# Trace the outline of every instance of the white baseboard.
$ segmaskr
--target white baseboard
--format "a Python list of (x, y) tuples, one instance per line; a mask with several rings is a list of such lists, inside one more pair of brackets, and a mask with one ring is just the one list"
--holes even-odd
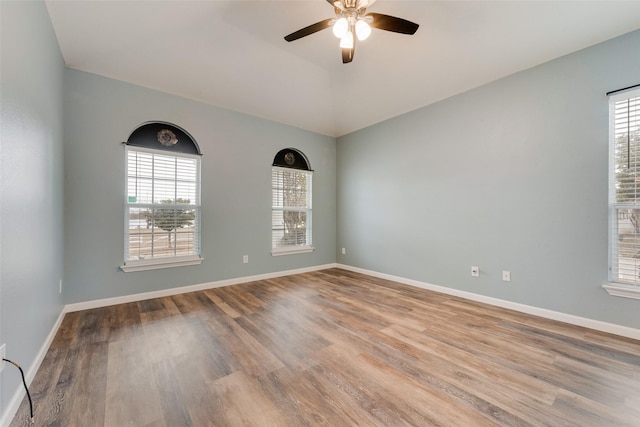
[[(125, 303), (132, 302), (208, 289), (286, 276), (338, 267), (335, 263), (256, 275), (205, 283), (149, 292), (70, 304), (64, 306), (30, 368), (25, 374), (25, 381), (30, 385), (44, 358), (61, 324), (65, 314), (71, 312)], [(26, 393), (21, 383), (10, 401), (0, 419), (0, 427), (8, 427), (13, 419)]]
[(242, 277), (186, 286), (129, 295), (89, 301), (69, 304), (65, 306), (64, 313), (109, 306), (119, 304), (139, 301), (181, 294), (191, 292), (204, 290), (244, 283), (286, 276), (337, 267), (337, 263), (328, 264), (310, 267)]
[(516, 311), (570, 324), (584, 327), (625, 337), (640, 340), (640, 329), (600, 321), (555, 311), (526, 305), (496, 298), (481, 295), (437, 285), (427, 283), (360, 268), (341, 264), (337, 264), (337, 268), (341, 268), (346, 270), (368, 275), (416, 287), (421, 288), (491, 305), (509, 309)]
[[(27, 384), (31, 383), (45, 356), (59, 328), (66, 313), (124, 303), (133, 302), (232, 285), (333, 268), (338, 268), (388, 280), (424, 289), (442, 293), (545, 318), (559, 321), (621, 336), (640, 340), (640, 329), (623, 326), (526, 305), (423, 282), (342, 264), (333, 263), (323, 265), (243, 277), (136, 294), (77, 303), (69, 304), (64, 307), (39, 351), (36, 358), (25, 375)], [(24, 390), (21, 383), (0, 419), (0, 427), (8, 427), (25, 395)]]
[[(47, 353), (52, 342), (63, 320), (65, 312), (63, 308), (48, 335), (42, 345), (35, 359), (29, 368), (25, 373), (25, 380), (28, 385), (30, 385)], [(13, 419), (22, 401), (26, 394), (22, 383), (20, 382), (18, 388), (13, 395), (0, 419), (0, 427), (8, 427)]]

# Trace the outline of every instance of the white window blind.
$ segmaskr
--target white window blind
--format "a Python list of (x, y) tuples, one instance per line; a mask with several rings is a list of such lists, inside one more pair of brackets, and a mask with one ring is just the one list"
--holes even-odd
[(200, 156), (182, 155), (173, 155), (164, 151), (158, 152), (151, 150), (127, 147), (127, 177), (125, 227), (125, 264), (133, 262), (142, 263), (151, 261), (155, 264), (162, 260), (173, 261), (180, 258), (192, 258), (200, 256)]
[(312, 229), (311, 225), (312, 215), (312, 171), (273, 167), (272, 172), (272, 253), (298, 251), (306, 249), (311, 250), (312, 238)]
[(610, 208), (610, 281), (615, 282), (640, 286), (640, 90), (630, 91), (610, 97), (610, 198), (609, 202)]

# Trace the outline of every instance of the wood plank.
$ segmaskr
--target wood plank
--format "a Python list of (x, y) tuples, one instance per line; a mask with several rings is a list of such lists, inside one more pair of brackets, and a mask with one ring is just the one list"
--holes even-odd
[(109, 358), (107, 364), (107, 378), (106, 409), (104, 420), (104, 425), (111, 426), (133, 427), (147, 424), (157, 421), (163, 412), (159, 394), (153, 380), (152, 365), (146, 356), (149, 350), (142, 336), (139, 340), (125, 341), (121, 340), (109, 343)]
[(252, 426), (265, 425), (277, 427), (287, 425), (286, 418), (281, 415), (277, 408), (254, 382), (242, 372), (238, 371), (213, 382), (213, 388), (214, 400), (220, 401), (220, 411), (215, 412), (213, 420), (215, 425), (226, 426)]
[(176, 384), (178, 383), (176, 375), (178, 372), (171, 360), (166, 359), (156, 363), (152, 367), (154, 385), (158, 392), (163, 416), (161, 420), (162, 424), (168, 427), (191, 427), (193, 424), (186, 404), (182, 394)]

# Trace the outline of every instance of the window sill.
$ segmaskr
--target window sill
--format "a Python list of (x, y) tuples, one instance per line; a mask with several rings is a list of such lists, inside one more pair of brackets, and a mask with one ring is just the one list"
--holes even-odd
[(274, 256), (290, 255), (293, 254), (307, 253), (311, 252), (315, 250), (315, 248), (310, 246), (297, 246), (293, 247), (277, 248), (271, 250), (271, 255)]
[(126, 273), (167, 268), (187, 266), (194, 265), (198, 265), (202, 263), (204, 259), (199, 257), (183, 257), (181, 258), (174, 258), (157, 260), (141, 261), (130, 261), (121, 266), (120, 269)]
[(640, 286), (609, 282), (602, 285), (603, 288), (612, 296), (636, 299), (640, 299)]

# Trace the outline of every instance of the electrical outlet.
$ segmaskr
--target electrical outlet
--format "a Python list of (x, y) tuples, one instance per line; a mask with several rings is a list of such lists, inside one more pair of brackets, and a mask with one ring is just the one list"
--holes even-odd
[(246, 264), (249, 262), (249, 258), (248, 255), (243, 255), (243, 263)]
[(510, 271), (502, 271), (502, 280), (508, 282), (510, 281)]
[(475, 266), (472, 266), (471, 269), (471, 276), (475, 277), (479, 277), (479, 272), (480, 274), (479, 267)]
[(341, 250), (342, 255), (345, 255), (346, 253), (346, 248), (342, 248), (342, 252)]
[(59, 294), (62, 294), (62, 279), (60, 279), (59, 282)]
[(3, 359), (6, 357), (6, 344), (2, 344), (4, 345), (0, 346), (0, 372), (2, 372), (3, 371), (5, 367), (5, 363)]

